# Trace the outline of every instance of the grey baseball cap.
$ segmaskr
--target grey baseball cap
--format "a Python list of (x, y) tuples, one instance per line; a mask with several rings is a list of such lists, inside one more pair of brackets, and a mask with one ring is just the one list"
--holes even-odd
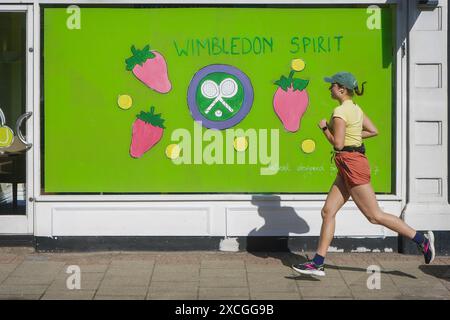
[(347, 72), (339, 72), (337, 73), (331, 77), (326, 77), (325, 76), (324, 81), (331, 83), (337, 83), (349, 89), (354, 90), (358, 85), (356, 78), (351, 73)]

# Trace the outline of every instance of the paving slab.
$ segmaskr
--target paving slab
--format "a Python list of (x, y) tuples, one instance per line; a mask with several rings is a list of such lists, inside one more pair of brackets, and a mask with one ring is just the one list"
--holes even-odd
[(422, 290), (418, 290), (417, 288), (411, 287), (399, 287), (399, 289), (403, 295), (411, 297), (432, 298), (441, 298), (450, 299), (450, 292), (444, 287), (438, 287), (432, 286), (434, 287), (424, 289)]
[(5, 279), (2, 283), (2, 285), (16, 286), (27, 285), (50, 285), (54, 280), (56, 276), (56, 274), (52, 275), (42, 275), (34, 276), (30, 275), (19, 277), (21, 276), (11, 276), (11, 275)]
[(252, 264), (246, 263), (246, 268), (247, 272), (252, 273), (276, 273), (280, 274), (293, 271), (292, 270), (292, 268), (284, 266), (277, 266), (261, 264)]
[(436, 278), (432, 278), (424, 280), (425, 279), (415, 279), (401, 278), (397, 278), (391, 277), (391, 278), (396, 286), (401, 287), (406, 287), (427, 288), (437, 286), (443, 288), (445, 288), (440, 280)]
[(72, 270), (68, 267), (75, 266), (79, 267), (80, 271), (82, 274), (91, 273), (102, 273), (106, 272), (109, 267), (109, 264), (78, 264), (70, 263), (68, 264), (67, 264), (62, 268), (58, 274), (58, 275), (62, 274), (69, 275), (74, 273), (72, 272), (67, 273), (67, 272)]
[(443, 286), (447, 288), (447, 290), (449, 290), (450, 292), (450, 281), (446, 280), (442, 280), (442, 278), (440, 281)]
[(14, 270), (10, 276), (22, 277), (31, 276), (35, 277), (47, 275), (55, 275), (59, 273), (63, 268), (65, 264), (64, 262), (53, 262), (31, 261), (26, 261), (18, 265)]
[(205, 288), (237, 288), (248, 287), (248, 283), (246, 277), (247, 276), (240, 276), (238, 277), (216, 277), (200, 278), (199, 285), (200, 287)]
[(126, 286), (137, 287), (148, 287), (148, 286), (150, 282), (150, 275), (145, 277), (133, 277), (132, 275), (124, 276), (109, 275), (105, 275), (105, 276), (102, 280), (101, 285), (103, 286), (114, 287)]
[(300, 300), (301, 298), (300, 293), (298, 292), (256, 292), (250, 291), (250, 298), (253, 300)]
[[(326, 277), (317, 277), (301, 275), (292, 270), (289, 264), (303, 262), (306, 253), (270, 253), (178, 252), (112, 252), (90, 253), (34, 253), (33, 251), (13, 248), (0, 248), (0, 299), (141, 299), (189, 300), (206, 299), (248, 300), (253, 299), (263, 300), (332, 299), (443, 299), (450, 300), (450, 257), (437, 257), (432, 265), (423, 265), (423, 257), (388, 253), (329, 253), (326, 262)], [(372, 275), (366, 271), (370, 265), (381, 266), (381, 290), (368, 290), (367, 279)], [(74, 273), (65, 273), (70, 265), (79, 266), (81, 271), (81, 290), (67, 290), (67, 281)]]
[(248, 288), (199, 288), (199, 299), (203, 300), (203, 299), (207, 300), (212, 299), (220, 299), (227, 300), (241, 298), (250, 299), (249, 290)]
[(134, 277), (139, 278), (146, 279), (150, 278), (152, 274), (152, 270), (145, 269), (141, 270), (137, 270), (125, 268), (109, 268), (105, 273), (105, 278), (114, 277)]
[(41, 298), (41, 300), (92, 300), (94, 297), (96, 291), (94, 290), (70, 290), (65, 291), (47, 291)]
[(262, 279), (248, 278), (250, 291), (259, 292), (298, 292), (298, 289), (295, 280), (285, 279), (278, 279), (270, 278)]
[(325, 291), (327, 287), (332, 286), (341, 286), (346, 287), (347, 283), (341, 278), (342, 279), (337, 278), (318, 277), (316, 278), (320, 278), (314, 281), (307, 280), (306, 281), (304, 276), (301, 276), (295, 279), (298, 286), (303, 288), (312, 287), (323, 288)]
[(305, 288), (300, 287), (300, 293), (303, 298), (310, 297), (308, 298), (317, 297), (328, 297), (343, 298), (347, 297), (349, 298), (353, 298), (353, 296), (349, 288), (348, 287), (338, 286), (328, 286), (326, 289), (322, 288), (311, 287)]
[(202, 260), (201, 263), (201, 268), (211, 268), (228, 269), (232, 269), (245, 268), (245, 262), (241, 260), (233, 260), (229, 261), (225, 260)]
[(16, 254), (6, 253), (0, 253), (0, 264), (5, 264), (12, 263), (16, 262), (19, 257), (21, 257)]
[(198, 298), (198, 292), (151, 292), (147, 295), (146, 300), (197, 300)]
[(0, 300), (38, 300), (41, 298), (42, 294), (9, 294), (3, 295), (5, 294), (0, 294)]
[(6, 285), (2, 284), (1, 286), (0, 284), (0, 295), (40, 295), (44, 293), (48, 287), (49, 286), (43, 285)]
[[(105, 277), (106, 273), (102, 272), (81, 272), (79, 276), (80, 276), (80, 278), (81, 282), (86, 281), (102, 280)], [(74, 274), (70, 273), (61, 272), (56, 275), (55, 280), (63, 280), (72, 279)]]
[[(97, 277), (93, 278), (88, 278), (84, 276), (84, 277), (81, 278), (80, 285), (80, 289), (83, 290), (94, 290), (98, 288), (100, 286), (102, 279)], [(55, 279), (52, 283), (48, 288), (47, 291), (61, 291), (70, 290), (69, 288), (73, 287), (73, 282), (69, 281), (69, 287), (66, 279)]]
[(138, 287), (128, 286), (106, 286), (102, 285), (98, 288), (97, 293), (97, 295), (102, 296), (134, 296), (145, 297), (147, 295), (148, 289), (147, 287), (143, 287), (139, 286)]
[(94, 300), (145, 300), (145, 297), (133, 295), (132, 296), (122, 295), (96, 295), (94, 298)]
[(7, 264), (0, 264), (0, 273), (9, 273), (15, 270), (19, 265), (18, 263), (9, 263)]
[(198, 281), (199, 279), (199, 270), (192, 270), (194, 271), (180, 272), (173, 272), (157, 271), (152, 274), (151, 280), (154, 281), (180, 281), (184, 282), (189, 281)]
[(246, 278), (246, 270), (242, 268), (240, 269), (215, 269), (203, 268), (201, 269), (200, 270), (200, 278), (209, 278), (213, 277), (214, 278), (218, 277), (227, 278), (233, 277), (240, 278)]
[(193, 293), (197, 294), (199, 286), (198, 281), (186, 282), (178, 282), (162, 281), (160, 282), (156, 281), (152, 281), (149, 288), (149, 293)]
[(176, 265), (164, 264), (156, 263), (152, 272), (157, 273), (171, 272), (186, 273), (184, 272), (193, 273), (198, 273), (200, 269), (200, 264), (186, 264)]
[(402, 292), (398, 289), (394, 287), (394, 288), (385, 289), (383, 288), (379, 290), (376, 289), (370, 290), (366, 288), (351, 288), (351, 292), (355, 299), (360, 300), (383, 299), (395, 300), (402, 296)]

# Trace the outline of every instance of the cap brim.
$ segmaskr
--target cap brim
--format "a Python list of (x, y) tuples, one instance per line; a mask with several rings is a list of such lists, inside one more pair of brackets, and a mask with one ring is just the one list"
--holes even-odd
[(334, 82), (332, 78), (328, 77), (325, 77), (324, 80), (325, 82), (332, 83)]

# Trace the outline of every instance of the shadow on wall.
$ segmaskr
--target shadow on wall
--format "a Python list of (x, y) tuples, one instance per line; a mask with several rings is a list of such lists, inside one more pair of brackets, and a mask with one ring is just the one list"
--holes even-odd
[(279, 259), (287, 266), (306, 260), (305, 258), (292, 253), (289, 247), (289, 234), (292, 233), (300, 234), (309, 232), (310, 229), (306, 221), (297, 215), (293, 207), (281, 206), (281, 201), (280, 196), (262, 195), (252, 197), (252, 204), (258, 207), (258, 214), (264, 219), (264, 223), (261, 227), (253, 229), (247, 236), (246, 247), (247, 252), (259, 257), (271, 257)]

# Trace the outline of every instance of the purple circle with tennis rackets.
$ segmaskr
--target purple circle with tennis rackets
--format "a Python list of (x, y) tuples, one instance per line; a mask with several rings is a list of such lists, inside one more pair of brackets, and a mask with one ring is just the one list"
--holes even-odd
[[(247, 75), (237, 68), (229, 65), (213, 64), (214, 65), (209, 65), (199, 70), (194, 76), (189, 85), (188, 92), (188, 104), (190, 112), (195, 121), (200, 121), (204, 127), (214, 129), (226, 129), (234, 126), (244, 119), (251, 109), (254, 97), (253, 89), (250, 80)], [(239, 110), (232, 118), (221, 121), (212, 121), (204, 117), (200, 112), (196, 97), (197, 90), (200, 83), (203, 79), (211, 73), (226, 73), (235, 76), (241, 83), (244, 93), (244, 98), (241, 106)]]

